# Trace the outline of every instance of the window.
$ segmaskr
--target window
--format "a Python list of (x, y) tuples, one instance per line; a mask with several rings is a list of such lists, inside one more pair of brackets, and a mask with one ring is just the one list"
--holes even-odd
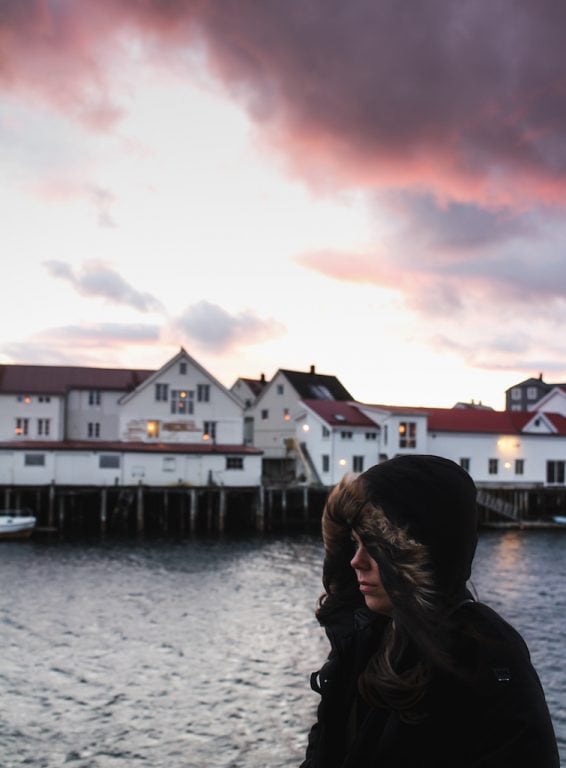
[(468, 472), (470, 471), (470, 458), (460, 458), (460, 464), (461, 468)]
[(491, 476), (492, 475), (498, 474), (498, 466), (499, 462), (497, 458), (490, 458), (488, 461), (488, 472)]
[(99, 456), (99, 468), (109, 468), (115, 469), (120, 467), (120, 455), (107, 455), (103, 454)]
[(50, 401), (50, 396), (46, 395), (41, 395), (38, 397), (38, 401), (41, 403), (46, 402), (44, 403), (49, 403)]
[(204, 421), (203, 428), (203, 439), (207, 439), (216, 440), (216, 430), (217, 422), (213, 421)]
[(565, 478), (565, 461), (547, 461), (547, 483), (556, 484), (564, 484)]
[(365, 439), (368, 440), (376, 440), (377, 438), (377, 433), (375, 432), (369, 432), (365, 433)]
[(168, 391), (169, 385), (165, 383), (155, 383), (155, 400), (164, 402), (168, 400)]
[(48, 436), (50, 433), (50, 419), (42, 418), (37, 419), (37, 436)]
[(197, 402), (209, 402), (210, 398), (210, 385), (206, 384), (197, 384)]
[(322, 472), (326, 473), (329, 472), (330, 468), (330, 459), (329, 455), (325, 454), (323, 455), (322, 456)]
[(87, 428), (87, 434), (88, 438), (96, 438), (100, 437), (100, 422), (89, 422)]
[(244, 461), (243, 457), (226, 457), (226, 470), (236, 469), (240, 470), (244, 468)]
[(101, 395), (100, 391), (96, 390), (91, 390), (88, 394), (88, 402), (89, 406), (100, 406), (101, 402)]
[(399, 427), (399, 447), (404, 448), (416, 448), (416, 422), (400, 422)]
[(520, 388), (516, 387), (513, 387), (511, 391), (511, 399), (514, 400), (521, 400), (521, 397), (522, 393)]
[(330, 431), (327, 427), (323, 425), (322, 428), (322, 437), (325, 438), (329, 437), (330, 435)]
[(516, 405), (512, 404), (510, 410), (513, 411), (521, 411), (521, 407), (520, 405)]
[(147, 423), (147, 438), (158, 438), (160, 433), (159, 422), (160, 421), (150, 420)]
[(350, 431), (341, 431), (340, 434), (342, 439), (347, 440), (352, 439), (353, 437), (353, 433)]
[(193, 414), (194, 410), (193, 395), (193, 391), (179, 390), (171, 390), (171, 413), (174, 414), (184, 415)]
[(360, 473), (364, 471), (364, 456), (353, 456), (353, 472)]
[(289, 408), (284, 408), (283, 411), (283, 417), (285, 421), (289, 421), (290, 419), (290, 413)]
[(183, 362), (180, 362), (179, 369), (180, 376), (181, 375), (186, 375), (187, 371), (187, 364), (184, 360)]
[(516, 459), (515, 462), (515, 474), (518, 475), (523, 475), (524, 473), (524, 460), (522, 459)]
[(277, 395), (283, 395), (284, 393), (284, 385), (282, 384), (278, 384), (276, 388), (276, 391)]
[(25, 466), (45, 466), (45, 454), (25, 454), (24, 461)]
[(164, 472), (174, 472), (176, 469), (176, 457), (163, 457), (162, 467)]
[(21, 395), (21, 394), (17, 396), (17, 401), (26, 404), (30, 404), (31, 402), (31, 396), (26, 394), (27, 395)]
[(18, 436), (27, 436), (29, 431), (29, 418), (16, 418), (16, 422), (15, 433)]
[(269, 415), (269, 411), (266, 409), (265, 409), (261, 411), (261, 419), (263, 420), (267, 420)]
[(538, 388), (534, 386), (532, 386), (527, 388), (527, 399), (530, 400), (536, 400), (538, 396)]
[(384, 445), (387, 445), (388, 441), (388, 425), (384, 425), (383, 429)]

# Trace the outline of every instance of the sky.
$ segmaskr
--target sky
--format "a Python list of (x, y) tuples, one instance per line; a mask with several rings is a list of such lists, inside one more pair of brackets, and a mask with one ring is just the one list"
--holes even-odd
[(0, 305), (0, 362), (117, 367), (159, 368), (182, 346), (228, 388), (239, 377), (272, 376), (279, 367), (336, 374), (355, 398), (365, 402), (446, 407), (471, 399), (502, 409), (505, 389), (539, 372), (550, 382), (566, 381), (566, 129), (566, 5), (560, 0), (347, 0), (0, 0), (0, 193), (2, 301)]

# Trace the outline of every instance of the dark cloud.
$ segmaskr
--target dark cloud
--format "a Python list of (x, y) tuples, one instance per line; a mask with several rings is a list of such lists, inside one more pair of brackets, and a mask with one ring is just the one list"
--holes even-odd
[(219, 353), (241, 346), (250, 345), (281, 335), (284, 330), (283, 325), (272, 319), (262, 319), (247, 311), (242, 312), (236, 315), (231, 315), (219, 306), (206, 301), (202, 301), (187, 308), (181, 317), (175, 321), (175, 325), (178, 330), (203, 349)]
[(160, 302), (150, 294), (137, 291), (131, 286), (116, 272), (103, 264), (92, 262), (84, 263), (79, 274), (75, 273), (67, 263), (55, 260), (45, 261), (44, 265), (51, 276), (69, 282), (78, 293), (84, 296), (103, 298), (112, 303), (127, 305), (142, 312), (161, 312), (163, 308)]
[(4, 87), (43, 93), (62, 108), (77, 113), (98, 127), (108, 126), (120, 115), (110, 93), (127, 35), (137, 34), (147, 51), (183, 49), (198, 40), (206, 45), (210, 67), (246, 105), (272, 141), (290, 157), (298, 172), (332, 184), (429, 188), (460, 202), (508, 202), (533, 199), (563, 200), (566, 178), (566, 137), (562, 128), (566, 107), (563, 56), (566, 40), (566, 6), (559, 0), (477, 0), (467, 3), (438, 0), (409, 4), (392, 0), (303, 0), (299, 3), (284, 3), (279, 0), (200, 0), (85, 0), (79, 4), (52, 0), (4, 0), (0, 22), (4, 52), (0, 72)]

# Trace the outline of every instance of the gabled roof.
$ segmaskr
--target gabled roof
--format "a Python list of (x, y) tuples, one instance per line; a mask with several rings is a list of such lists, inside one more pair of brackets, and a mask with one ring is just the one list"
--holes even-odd
[(178, 353), (165, 363), (161, 368), (156, 371), (152, 371), (150, 375), (139, 385), (135, 391), (131, 391), (120, 398), (120, 404), (126, 403), (136, 396), (139, 389), (149, 386), (160, 378), (167, 369), (181, 360), (185, 360), (193, 366), (205, 377), (219, 389), (231, 400), (241, 408), (242, 404), (238, 397), (230, 391), (199, 363), (187, 353), (185, 349), (181, 347)]
[(352, 396), (341, 383), (336, 376), (306, 372), (293, 371), (286, 369), (278, 369), (284, 375), (302, 399), (330, 400), (349, 401), (353, 400)]
[(259, 395), (268, 383), (264, 378), (256, 379), (241, 377), (237, 380), (244, 382), (249, 388), (252, 392), (255, 397), (259, 396)]
[(322, 419), (330, 426), (335, 426), (370, 427), (375, 429), (379, 429), (378, 425), (364, 414), (354, 405), (343, 401), (325, 400), (305, 399), (302, 403)]
[(545, 404), (552, 400), (556, 394), (565, 395), (566, 397), (566, 389), (564, 385), (556, 384), (558, 385), (550, 385), (553, 387), (543, 396), (529, 407), (529, 411), (539, 411), (544, 409)]
[(72, 389), (91, 389), (121, 391), (127, 392), (134, 389), (152, 374), (152, 370), (99, 368), (68, 366), (59, 366), (16, 364), (1, 364), (0, 369), (0, 394), (38, 394), (63, 395)]

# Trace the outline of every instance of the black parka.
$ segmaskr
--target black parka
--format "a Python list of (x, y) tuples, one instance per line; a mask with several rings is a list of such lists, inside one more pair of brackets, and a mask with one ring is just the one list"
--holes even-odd
[(398, 713), (381, 707), (369, 707), (359, 696), (357, 681), (368, 660), (378, 647), (387, 619), (360, 610), (348, 630), (342, 626), (326, 627), (332, 648), (328, 661), (320, 671), (312, 676), (311, 685), (321, 696), (318, 712), (318, 721), (311, 731), (305, 760), (300, 768), (523, 768), (560, 768), (557, 746), (544, 694), (523, 639), (513, 628), (484, 604), (468, 601), (454, 613), (455, 656), (462, 662), (462, 675), (438, 671), (434, 676), (420, 705), (423, 716), (417, 723), (404, 722)]

